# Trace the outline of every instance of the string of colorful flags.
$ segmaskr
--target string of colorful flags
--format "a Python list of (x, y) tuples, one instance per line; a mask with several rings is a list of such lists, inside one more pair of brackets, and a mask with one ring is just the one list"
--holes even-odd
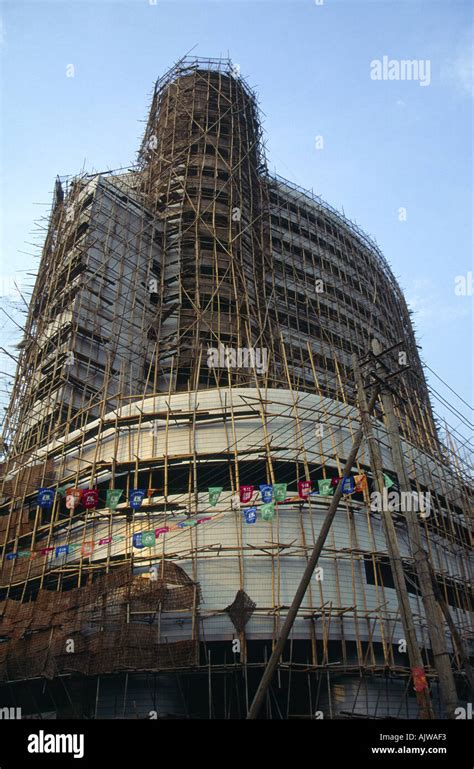
[[(313, 481), (309, 480), (298, 481), (298, 498), (303, 500), (313, 495), (332, 496), (338, 484), (342, 480), (342, 493), (347, 496), (356, 493), (362, 493), (367, 490), (367, 475), (361, 474), (352, 476), (342, 477), (338, 476), (317, 480), (317, 490), (313, 485)], [(39, 488), (37, 496), (37, 502), (40, 507), (47, 509), (52, 507), (56, 495), (64, 497), (67, 509), (73, 509), (80, 504), (86, 509), (95, 509), (99, 501), (99, 494), (97, 489), (86, 489), (70, 488), (63, 486), (56, 490), (47, 488)], [(257, 488), (252, 485), (240, 485), (239, 498), (241, 503), (249, 503), (256, 492), (260, 491), (261, 499), (264, 504), (275, 502), (286, 502), (288, 483), (277, 483), (275, 484), (262, 484)], [(139, 510), (147, 493), (150, 497), (155, 489), (130, 489), (128, 502), (130, 507), (135, 510)], [(123, 489), (108, 489), (106, 493), (105, 507), (110, 509), (115, 510), (122, 499)], [(224, 487), (209, 487), (209, 504), (215, 507)], [(388, 475), (384, 474), (385, 487), (389, 488), (395, 484)], [(292, 497), (289, 501), (295, 501)]]
[[(273, 520), (275, 513), (275, 504), (307, 500), (311, 496), (332, 496), (338, 484), (342, 480), (342, 493), (346, 496), (367, 491), (368, 487), (368, 480), (365, 474), (343, 477), (339, 476), (317, 480), (317, 490), (311, 480), (298, 481), (298, 496), (288, 498), (288, 483), (262, 484), (257, 488), (253, 485), (241, 485), (238, 493), (231, 498), (231, 506), (232, 510), (240, 510), (241, 504), (249, 505), (260, 492), (261, 503), (258, 508), (254, 505), (246, 506), (242, 511), (246, 524), (255, 524), (259, 512), (263, 521)], [(65, 498), (66, 509), (75, 509), (80, 503), (87, 511), (96, 508), (99, 501), (98, 489), (80, 489), (63, 486), (57, 489), (39, 488), (36, 502), (43, 510), (52, 508), (56, 494)], [(161, 534), (212, 521), (213, 517), (195, 519), (191, 518), (172, 526), (164, 526), (151, 530), (133, 534), (133, 546), (138, 549), (154, 546)], [(81, 543), (46, 547), (36, 551), (26, 550), (14, 551), (6, 555), (7, 560), (25, 557), (33, 558), (54, 552), (56, 558), (79, 549), (82, 555), (90, 556), (94, 549), (94, 541)], [(146, 494), (151, 497), (155, 489), (130, 489), (128, 500), (130, 507), (135, 510), (140, 509)], [(106, 507), (115, 511), (122, 498), (123, 489), (108, 489), (106, 493)], [(224, 487), (208, 487), (209, 507), (216, 507)], [(127, 537), (114, 535), (100, 539), (97, 545), (101, 546), (125, 540)], [(388, 475), (384, 474), (384, 483), (388, 489), (395, 483)]]
[[(66, 545), (44, 547), (37, 550), (23, 550), (11, 552), (6, 555), (6, 559), (10, 560), (27, 557), (30, 559), (54, 553), (54, 557), (57, 558), (79, 550), (82, 556), (91, 556), (97, 546), (102, 546), (114, 543), (126, 541), (126, 537), (121, 535), (111, 535), (100, 539), (96, 543), (92, 540), (79, 543), (73, 543)], [(214, 516), (201, 518), (185, 520), (175, 525), (164, 526), (148, 531), (134, 533), (132, 536), (133, 547), (140, 549), (154, 546), (161, 535), (166, 532), (181, 531), (186, 528), (195, 526), (205, 523), (221, 516)]]
[[(314, 495), (321, 496), (332, 496), (338, 484), (342, 480), (342, 493), (347, 496), (357, 493), (362, 493), (368, 489), (368, 480), (365, 474), (344, 477), (338, 476), (326, 479), (317, 480), (317, 489), (313, 487), (313, 482), (309, 480), (298, 481), (298, 498), (287, 498), (288, 484), (284, 483), (270, 484), (261, 484), (258, 489), (251, 485), (241, 485), (238, 493), (231, 502), (233, 509), (239, 509), (241, 504), (247, 504), (252, 501), (255, 494), (260, 492), (261, 503), (259, 507), (253, 506), (243, 508), (243, 513), (247, 524), (255, 524), (259, 510), (263, 521), (273, 520), (275, 513), (275, 503), (289, 503), (302, 500), (303, 501)], [(216, 505), (224, 487), (209, 487), (209, 504), (212, 508)], [(384, 474), (385, 487), (389, 488), (395, 484), (388, 475)]]

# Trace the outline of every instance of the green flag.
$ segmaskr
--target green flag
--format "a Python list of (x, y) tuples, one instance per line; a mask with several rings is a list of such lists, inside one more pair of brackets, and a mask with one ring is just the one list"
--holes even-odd
[(318, 487), (320, 495), (325, 496), (332, 496), (334, 493), (334, 486), (332, 486), (332, 479), (319, 479), (318, 482)]
[(146, 532), (142, 532), (142, 536), (141, 541), (143, 546), (151, 547), (151, 546), (155, 545), (156, 541), (156, 535), (154, 531), (144, 531)]
[(274, 519), (275, 507), (273, 501), (272, 503), (268, 503), (260, 505), (260, 510), (262, 519), (268, 521)]
[(24, 557), (28, 557), (31, 555), (31, 551), (29, 550), (19, 550), (17, 556), (18, 554), (18, 558)]
[(273, 484), (274, 500), (277, 502), (282, 502), (285, 500), (287, 493), (287, 485), (288, 484), (284, 483)]
[(209, 504), (212, 508), (216, 505), (223, 490), (223, 487), (209, 487), (208, 491), (209, 493)]
[(71, 484), (67, 484), (56, 488), (58, 489), (56, 491), (60, 497), (64, 497), (67, 489), (69, 488)]
[(384, 480), (384, 484), (386, 488), (390, 488), (394, 485), (394, 481), (387, 475), (384, 472), (383, 476)]
[(108, 489), (106, 495), (106, 507), (115, 510), (123, 494), (123, 490), (119, 489)]

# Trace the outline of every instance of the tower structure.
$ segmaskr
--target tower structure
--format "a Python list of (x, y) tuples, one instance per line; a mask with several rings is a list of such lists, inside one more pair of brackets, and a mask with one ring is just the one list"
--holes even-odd
[[(317, 483), (340, 475), (359, 421), (351, 356), (365, 357), (374, 336), (391, 354), (390, 368), (397, 373), (396, 409), (413, 492), (430, 495), (429, 515), (420, 516), (421, 535), (441, 591), (466, 646), (471, 643), (469, 591), (469, 484), (459, 460), (439, 440), (406, 303), (388, 265), (375, 243), (350, 221), (314, 195), (267, 172), (256, 97), (228, 61), (184, 59), (157, 82), (136, 167), (125, 173), (89, 175), (57, 181), (48, 231), (26, 325), (4, 437), (8, 450), (3, 462), (0, 507), (0, 683), (1, 697), (20, 697), (27, 712), (66, 714), (93, 717), (147, 716), (150, 711), (181, 717), (243, 717), (294, 593), (329, 502), (325, 494), (298, 495), (300, 481)], [(352, 471), (367, 478), (367, 486), (341, 502), (322, 559), (322, 576), (309, 587), (279, 672), (280, 687), (267, 698), (267, 717), (417, 716), (408, 662), (399, 645), (402, 633), (380, 513), (371, 504), (372, 470), (365, 442)], [(413, 550), (402, 511), (394, 511), (416, 630), (437, 709), (441, 712), (426, 620), (415, 575)], [(51, 508), (38, 506), (37, 491), (44, 489), (97, 489), (97, 505), (69, 507), (58, 492)], [(398, 483), (379, 402), (373, 422), (388, 480)], [(265, 519), (259, 485), (286, 484), (287, 492)], [(448, 638), (462, 701), (465, 681), (459, 652)], [(240, 488), (254, 486), (251, 502), (237, 503)], [(146, 492), (139, 507), (130, 504), (131, 491)], [(256, 507), (257, 523), (248, 524), (247, 507)], [(111, 505), (110, 490), (122, 490), (119, 504)]]

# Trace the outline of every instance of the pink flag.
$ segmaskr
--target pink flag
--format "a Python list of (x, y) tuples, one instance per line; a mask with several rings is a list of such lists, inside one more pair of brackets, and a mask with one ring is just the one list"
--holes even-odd
[(82, 491), (81, 500), (83, 506), (87, 509), (91, 509), (96, 507), (98, 502), (98, 491), (95, 489), (86, 489)]
[(310, 493), (312, 485), (312, 481), (308, 481), (304, 480), (306, 481), (299, 481), (298, 484), (298, 494), (300, 498), (305, 499), (307, 498)]
[(240, 502), (247, 503), (251, 501), (254, 491), (254, 485), (241, 485), (240, 488)]

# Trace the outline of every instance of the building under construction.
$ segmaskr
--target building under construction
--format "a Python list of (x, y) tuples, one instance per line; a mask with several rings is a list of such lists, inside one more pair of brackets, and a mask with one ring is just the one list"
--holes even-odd
[[(183, 59), (157, 82), (137, 163), (129, 171), (58, 179), (42, 255), (23, 336), (11, 402), (5, 419), (0, 491), (0, 707), (21, 707), (23, 717), (134, 718), (246, 718), (328, 513), (332, 524), (259, 712), (264, 718), (448, 718), (470, 698), (472, 644), (470, 510), (473, 483), (453, 444), (440, 441), (406, 303), (387, 262), (372, 239), (318, 197), (268, 172), (255, 95), (229, 61)], [(381, 477), (388, 491), (430, 501), (428, 506), (408, 512), (382, 495)], [(282, 498), (268, 508), (259, 486), (274, 487), (287, 484)], [(342, 495), (342, 479), (354, 475), (366, 481)], [(54, 490), (52, 504), (39, 504), (38, 490)], [(97, 492), (93, 505), (76, 502), (86, 489)], [(346, 464), (362, 424), (361, 444), (350, 467)], [(374, 491), (383, 497), (381, 508), (372, 503)], [(142, 504), (131, 504), (137, 489)], [(113, 490), (123, 494), (111, 504)]]

